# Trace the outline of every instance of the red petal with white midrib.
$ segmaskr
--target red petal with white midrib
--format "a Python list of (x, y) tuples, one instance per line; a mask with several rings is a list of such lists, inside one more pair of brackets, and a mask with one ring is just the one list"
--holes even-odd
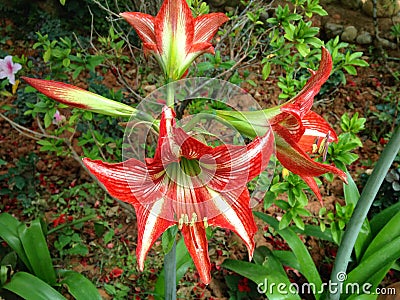
[(337, 141), (337, 136), (335, 132), (327, 121), (322, 117), (313, 111), (310, 111), (303, 117), (302, 122), (303, 126), (305, 129), (304, 133), (298, 143), (303, 150), (310, 153), (317, 137), (321, 140), (329, 135), (328, 143)]
[(218, 193), (211, 191), (213, 198), (214, 205), (221, 211), (221, 214), (208, 220), (208, 225), (229, 229), (236, 233), (243, 241), (248, 249), (249, 257), (251, 259), (253, 254), (255, 245), (254, 240), (254, 236), (257, 231), (257, 226), (256, 226), (250, 205), (250, 197), (247, 188), (243, 188), (239, 197), (237, 191), (232, 191), (232, 192), (223, 194), (223, 197)]
[[(189, 51), (193, 41), (194, 31), (194, 22), (191, 11), (185, 0), (165, 0), (162, 5), (155, 19), (155, 26), (156, 42), (160, 55), (166, 55), (166, 58), (170, 58), (171, 51), (179, 51), (178, 55), (183, 55), (184, 58)], [(170, 49), (172, 41), (175, 45), (179, 45), (179, 49)]]
[(208, 244), (205, 230), (203, 222), (195, 222), (194, 224), (188, 225), (184, 225), (181, 230), (184, 240), (186, 246), (200, 275), (201, 281), (206, 284), (209, 284), (211, 280), (210, 272), (211, 268), (210, 260), (208, 254)]
[(224, 23), (228, 21), (229, 19), (225, 14), (221, 13), (213, 13), (197, 17), (194, 21), (194, 43), (206, 42), (210, 42), (213, 37), (217, 32), (220, 26)]
[(290, 133), (283, 127), (279, 125), (275, 125), (276, 138), (275, 138), (277, 150), (277, 157), (284, 167), (288, 169), (294, 173), (301, 176), (312, 177), (316, 177), (324, 174), (328, 172), (334, 173), (339, 176), (342, 180), (347, 181), (346, 174), (342, 171), (333, 166), (316, 162), (311, 159), (299, 146), (291, 137)]
[(156, 44), (156, 39), (154, 30), (154, 26), (155, 18), (152, 16), (147, 14), (136, 12), (125, 12), (120, 14), (136, 31), (139, 37), (143, 43), (148, 44)]
[[(170, 227), (177, 223), (173, 220), (172, 210), (170, 208), (171, 203), (168, 203), (164, 198), (154, 203), (145, 206), (141, 205), (134, 205), (136, 213), (138, 230), (137, 247), (136, 252), (138, 265), (140, 270), (143, 271), (144, 267), (144, 262), (148, 252), (154, 243), (161, 235), (164, 232)], [(168, 218), (159, 217), (163, 215)]]
[(289, 109), (296, 110), (301, 118), (311, 109), (315, 95), (319, 93), (321, 87), (326, 81), (329, 77), (332, 69), (332, 60), (331, 56), (329, 52), (326, 48), (322, 47), (321, 59), (319, 68), (316, 72), (312, 72), (311, 78), (307, 82), (301, 91), (293, 98), (287, 102), (288, 103), (283, 106)]

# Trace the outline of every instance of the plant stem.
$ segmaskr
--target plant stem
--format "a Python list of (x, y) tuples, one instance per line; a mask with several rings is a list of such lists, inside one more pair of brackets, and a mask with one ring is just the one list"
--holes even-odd
[(173, 245), (170, 251), (165, 255), (164, 260), (165, 282), (165, 299), (168, 300), (176, 300), (176, 241), (174, 241)]
[(166, 105), (169, 107), (174, 108), (175, 100), (175, 89), (174, 91), (175, 85), (170, 82), (167, 82), (167, 94)]
[(329, 291), (328, 299), (333, 300), (339, 300), (343, 282), (336, 277), (342, 272), (346, 272), (356, 240), (369, 210), (380, 187), (391, 165), (400, 149), (400, 127), (397, 127), (394, 132), (391, 139), (382, 153), (380, 158), (377, 163), (363, 190), (356, 206), (353, 214), (348, 224), (341, 243), (338, 250), (331, 277), (331, 283), (335, 290), (334, 292)]

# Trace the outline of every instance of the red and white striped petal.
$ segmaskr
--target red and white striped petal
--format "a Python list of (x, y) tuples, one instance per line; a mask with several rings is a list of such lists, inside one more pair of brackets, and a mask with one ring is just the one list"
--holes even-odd
[(73, 107), (87, 110), (107, 115), (116, 116), (131, 116), (137, 113), (136, 109), (122, 103), (114, 101), (93, 93), (72, 85), (50, 80), (34, 79), (35, 78), (21, 77), (30, 85), (48, 97), (66, 105)]
[(125, 12), (120, 14), (136, 31), (139, 37), (143, 43), (148, 44), (156, 44), (156, 39), (155, 35), (154, 26), (155, 18), (150, 15), (138, 12)]
[(277, 157), (284, 167), (303, 178), (307, 178), (320, 176), (328, 172), (338, 175), (343, 181), (347, 182), (346, 174), (342, 171), (333, 166), (316, 162), (312, 160), (292, 138), (290, 132), (285, 128), (276, 124), (274, 130), (276, 134), (275, 138), (277, 151)]
[(217, 32), (220, 26), (224, 23), (228, 21), (229, 19), (225, 14), (221, 13), (212, 13), (210, 14), (204, 15), (197, 17), (194, 21), (194, 39), (195, 43), (210, 42), (213, 37)]
[(326, 48), (322, 47), (322, 49), (320, 65), (317, 71), (313, 71), (311, 77), (307, 82), (303, 88), (297, 95), (282, 106), (282, 109), (285, 110), (297, 111), (298, 115), (303, 118), (307, 112), (311, 109), (315, 95), (319, 93), (321, 87), (326, 81), (329, 77), (332, 69), (332, 60), (331, 56), (329, 52)]
[(136, 254), (138, 265), (140, 270), (143, 271), (144, 267), (144, 262), (148, 252), (153, 244), (160, 236), (164, 232), (170, 227), (177, 223), (173, 221), (172, 210), (170, 209), (171, 203), (168, 203), (167, 199), (164, 198), (151, 204), (143, 206), (138, 204), (134, 205), (137, 218), (138, 234)]
[(168, 77), (177, 80), (183, 75), (181, 69), (182, 63), (190, 49), (193, 42), (194, 32), (194, 20), (190, 9), (185, 0), (165, 0), (155, 20), (155, 26), (156, 42), (159, 54), (160, 54), (164, 63), (163, 67)]
[(248, 249), (249, 259), (251, 259), (253, 255), (255, 243), (254, 242), (254, 236), (257, 231), (257, 227), (255, 223), (249, 203), (250, 201), (249, 193), (247, 189), (243, 189), (239, 196), (236, 191), (232, 191), (223, 195), (209, 189), (210, 193), (213, 197), (213, 204), (218, 208), (221, 213), (215, 217), (208, 220), (207, 221), (209, 225), (229, 229), (235, 232), (243, 241)]
[(209, 284), (211, 280), (210, 271), (211, 273), (211, 267), (210, 260), (208, 254), (208, 244), (204, 224), (203, 222), (196, 222), (193, 224), (187, 225), (183, 225), (181, 232), (183, 236), (186, 246), (200, 275), (201, 281), (206, 284)]
[(84, 158), (83, 162), (88, 169), (106, 188), (110, 195), (120, 200), (134, 205), (138, 203), (143, 204), (149, 204), (155, 202), (164, 197), (165, 192), (163, 183), (165, 171), (161, 163), (157, 168), (148, 169), (145, 164), (135, 159), (131, 159), (121, 163), (110, 163)]
[(305, 129), (304, 133), (298, 143), (301, 148), (306, 152), (311, 152), (313, 149), (313, 145), (315, 145), (316, 139), (317, 137), (321, 142), (324, 138), (328, 138), (327, 142), (329, 143), (337, 141), (337, 136), (335, 132), (326, 120), (322, 117), (313, 111), (309, 111), (302, 120), (302, 123)]

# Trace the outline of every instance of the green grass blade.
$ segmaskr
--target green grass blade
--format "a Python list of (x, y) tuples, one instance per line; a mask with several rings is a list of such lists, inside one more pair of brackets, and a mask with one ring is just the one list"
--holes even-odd
[(22, 244), (19, 237), (18, 231), (18, 227), (25, 225), (20, 222), (9, 214), (7, 213), (2, 213), (0, 216), (0, 237), (16, 252), (18, 256), (25, 265), (31, 273), (33, 271)]
[(41, 279), (50, 285), (54, 285), (56, 282), (56, 277), (50, 254), (48, 248), (41, 226), (40, 220), (36, 219), (31, 223), (29, 227), (25, 226), (20, 226), (18, 229), (19, 236), (28, 259), (32, 267), (34, 274)]
[(60, 283), (66, 286), (70, 294), (77, 300), (100, 300), (102, 299), (97, 289), (93, 283), (85, 277), (79, 273), (74, 271), (66, 270), (62, 270), (57, 273), (63, 278)]
[(11, 278), (10, 282), (2, 287), (18, 295), (24, 299), (31, 300), (67, 300), (62, 295), (49, 285), (35, 276), (31, 274), (23, 272), (18, 272)]

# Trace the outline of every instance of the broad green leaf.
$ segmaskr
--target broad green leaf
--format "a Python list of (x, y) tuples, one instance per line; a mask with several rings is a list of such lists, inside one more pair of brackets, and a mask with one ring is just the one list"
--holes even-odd
[(386, 225), (388, 220), (389, 220), (396, 214), (400, 211), (400, 202), (396, 202), (398, 203), (394, 204), (380, 212), (372, 218), (370, 222), (371, 232), (374, 237), (385, 225)]
[[(322, 286), (322, 282), (317, 269), (307, 249), (303, 243), (294, 231), (289, 228), (286, 228), (282, 230), (279, 230), (279, 224), (277, 220), (263, 213), (259, 212), (254, 212), (255, 215), (267, 223), (274, 228), (277, 232), (288, 244), (292, 250), (296, 257), (301, 267), (299, 271), (305, 276), (309, 283), (313, 283), (318, 287)], [(316, 294), (315, 296), (317, 300), (322, 296), (320, 294)]]
[(35, 276), (31, 274), (24, 272), (18, 272), (12, 277), (10, 282), (2, 287), (18, 295), (24, 299), (35, 300), (67, 300), (62, 295), (49, 285)]
[(325, 229), (325, 231), (322, 231), (320, 226), (306, 224), (304, 230), (300, 230), (300, 229), (294, 226), (291, 226), (290, 229), (297, 233), (298, 233), (309, 236), (313, 236), (326, 241), (334, 242), (332, 236), (331, 232), (329, 228)]
[(362, 284), (367, 282), (370, 283), (370, 279), (378, 272), (387, 265), (388, 262), (393, 262), (400, 258), (400, 237), (397, 238), (388, 243), (384, 245), (379, 249), (361, 261), (358, 266), (351, 271), (348, 275), (347, 279), (345, 283), (357, 283)]
[(302, 268), (301, 267), (296, 257), (292, 251), (288, 251), (276, 250), (277, 251), (272, 251), (274, 256), (279, 259), (281, 263), (285, 266), (288, 266), (296, 270), (300, 270)]
[(375, 294), (356, 294), (352, 295), (348, 298), (345, 299), (347, 300), (376, 300), (378, 296)]
[(400, 211), (389, 220), (387, 220), (387, 224), (380, 230), (369, 245), (362, 257), (362, 261), (363, 261), (376, 252), (384, 246), (400, 236)]
[(0, 216), (0, 237), (16, 252), (18, 256), (28, 269), (32, 272), (33, 270), (31, 265), (27, 257), (24, 249), (19, 237), (18, 232), (18, 228), (25, 225), (20, 222), (9, 214), (7, 213), (2, 213)]
[(86, 299), (94, 300), (98, 299), (98, 300), (102, 299), (97, 289), (93, 283), (85, 277), (79, 273), (74, 271), (66, 270), (61, 270), (57, 272), (62, 278), (60, 283), (65, 285), (72, 296), (77, 300), (88, 300)]
[(267, 294), (269, 300), (282, 299), (287, 299), (289, 300), (300, 299), (299, 295), (293, 293), (295, 289), (291, 288), (290, 282), (284, 270), (282, 265), (276, 257), (274, 257), (271, 251), (265, 247), (264, 250), (265, 255), (263, 264), (261, 265), (243, 261), (227, 259), (223, 262), (222, 267), (229, 269), (251, 280), (257, 284), (258, 292)]
[(34, 274), (41, 279), (46, 282), (52, 285), (56, 283), (56, 278), (55, 273), (52, 262), (47, 243), (44, 236), (39, 219), (35, 219), (37, 220), (32, 221), (29, 227), (26, 227), (25, 225), (18, 227), (18, 232), (24, 249), (27, 257), (32, 267)]
[(170, 252), (174, 243), (176, 239), (177, 231), (178, 233), (178, 228), (177, 226), (173, 226), (163, 233), (162, 238), (162, 246), (164, 254), (166, 254)]

